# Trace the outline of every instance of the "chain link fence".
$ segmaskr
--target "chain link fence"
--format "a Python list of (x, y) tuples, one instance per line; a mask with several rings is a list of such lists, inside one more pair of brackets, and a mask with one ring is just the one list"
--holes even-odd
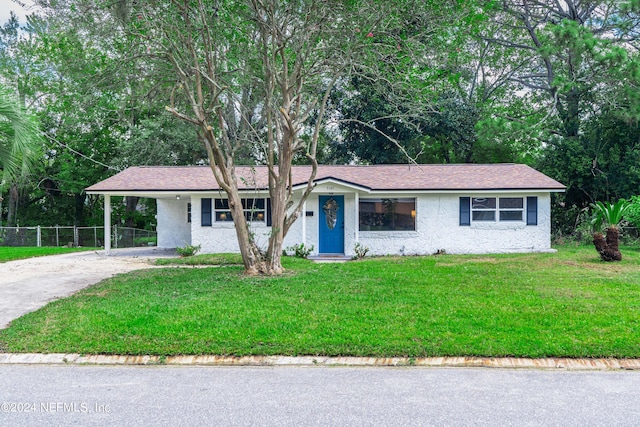
[[(47, 227), (37, 226), (35, 227), (0, 227), (0, 246), (29, 246), (34, 247), (47, 246), (104, 247), (104, 227), (85, 227), (63, 226)], [(143, 246), (155, 246), (157, 242), (157, 232), (148, 230), (114, 226), (112, 229), (111, 248), (125, 248)]]

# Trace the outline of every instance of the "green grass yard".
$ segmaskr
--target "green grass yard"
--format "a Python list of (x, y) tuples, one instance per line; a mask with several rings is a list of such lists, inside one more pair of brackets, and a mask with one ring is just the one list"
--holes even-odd
[(530, 254), (375, 258), (342, 264), (317, 264), (296, 258), (285, 258), (286, 275), (279, 277), (244, 277), (239, 266), (155, 269), (117, 276), (14, 321), (8, 329), (0, 331), (0, 349), (12, 352), (70, 352), (90, 354), (131, 354), (176, 355), (180, 354), (269, 355), (437, 356), (608, 357), (640, 358), (640, 249), (624, 247), (622, 263), (602, 263), (592, 247), (561, 247), (557, 254)]
[(12, 247), (0, 246), (0, 263), (14, 260), (23, 259), (40, 256), (55, 255), (74, 252), (90, 250), (96, 248), (78, 248), (56, 247)]
[(241, 254), (236, 254), (224, 253), (222, 254), (205, 254), (176, 258), (160, 258), (156, 260), (156, 265), (162, 265), (166, 266), (177, 265), (187, 266), (190, 265), (194, 266), (197, 265), (201, 266), (203, 265), (228, 266), (232, 265), (239, 266), (243, 264)]

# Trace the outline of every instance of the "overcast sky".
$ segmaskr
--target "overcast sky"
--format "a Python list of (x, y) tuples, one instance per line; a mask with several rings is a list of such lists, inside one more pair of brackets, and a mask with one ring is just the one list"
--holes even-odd
[[(10, 16), (10, 11), (13, 10), (17, 15), (21, 24), (27, 23), (25, 17), (28, 12), (23, 9), (16, 1), (12, 0), (0, 0), (0, 25), (6, 23)], [(20, 3), (32, 4), (32, 0), (20, 0)]]

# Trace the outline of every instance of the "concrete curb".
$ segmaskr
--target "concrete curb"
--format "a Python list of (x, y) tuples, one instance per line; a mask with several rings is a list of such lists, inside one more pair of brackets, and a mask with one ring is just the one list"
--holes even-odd
[(222, 356), (210, 355), (188, 356), (166, 356), (100, 355), (60, 354), (8, 353), (0, 353), (0, 365), (24, 364), (83, 365), (162, 365), (183, 366), (187, 365), (210, 366), (357, 366), (398, 367), (402, 366), (429, 367), (466, 367), (532, 369), (597, 370), (640, 370), (640, 359), (611, 359), (607, 358), (593, 359), (547, 358), (531, 359), (523, 358), (443, 357), (409, 358), (405, 357), (383, 358), (369, 357), (277, 356)]

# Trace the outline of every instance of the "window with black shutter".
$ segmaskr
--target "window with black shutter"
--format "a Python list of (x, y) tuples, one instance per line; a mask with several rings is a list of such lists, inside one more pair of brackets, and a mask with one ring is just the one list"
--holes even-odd
[(212, 198), (203, 198), (201, 205), (201, 226), (212, 226)]

